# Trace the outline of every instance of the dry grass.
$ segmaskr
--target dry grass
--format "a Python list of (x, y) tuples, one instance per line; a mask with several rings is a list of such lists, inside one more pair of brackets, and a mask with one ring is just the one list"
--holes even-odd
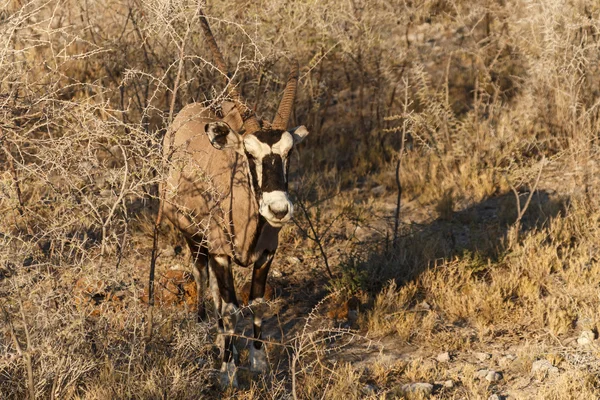
[[(487, 398), (491, 393), (520, 398), (591, 398), (600, 397), (598, 340), (583, 346), (576, 339), (582, 331), (600, 331), (597, 284), (600, 279), (597, 180), (600, 62), (598, 4), (588, 0), (427, 1), (211, 2), (204, 8), (244, 97), (266, 118), (273, 114), (290, 58), (298, 59), (302, 68), (294, 122), (307, 125), (312, 133), (293, 158), (291, 191), (299, 204), (295, 224), (284, 228), (275, 267), (282, 275), (271, 280), (276, 293), (267, 323), (271, 372), (262, 378), (243, 371), (241, 390), (217, 388), (212, 324), (196, 324), (192, 305), (179, 300), (156, 311), (151, 341), (143, 337), (148, 325), (145, 298), (158, 184), (166, 166), (159, 149), (166, 128), (178, 110), (192, 101), (215, 103), (226, 97), (195, 18), (198, 2), (153, 0), (76, 2), (71, 0), (0, 0), (0, 335), (0, 398), (402, 398), (406, 382), (434, 383), (432, 398)], [(188, 266), (181, 238), (166, 224), (161, 229), (158, 275)], [(400, 158), (402, 193), (398, 239), (393, 242), (397, 162)], [(557, 374), (531, 372), (534, 361), (544, 359), (559, 369)], [(476, 378), (482, 367), (503, 372), (498, 383)], [(534, 190), (530, 204), (517, 225), (518, 209)], [(248, 277), (246, 270), (235, 271), (240, 288)], [(450, 361), (436, 361), (436, 354), (448, 351)], [(477, 360), (475, 352), (490, 353), (490, 359)]]

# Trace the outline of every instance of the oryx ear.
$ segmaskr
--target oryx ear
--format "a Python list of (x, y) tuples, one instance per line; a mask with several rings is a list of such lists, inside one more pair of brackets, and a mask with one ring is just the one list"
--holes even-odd
[(290, 134), (292, 134), (294, 140), (294, 144), (297, 144), (301, 142), (309, 133), (308, 129), (303, 125), (302, 125), (289, 130)]
[(228, 124), (230, 128), (237, 132), (241, 131), (243, 127), (243, 123), (244, 123), (239, 111), (235, 106), (235, 104), (231, 102), (223, 102), (222, 105), (223, 116), (222, 121)]
[(243, 140), (241, 136), (233, 130), (225, 123), (221, 121), (207, 123), (205, 126), (205, 131), (212, 146), (219, 150), (230, 148), (238, 152), (243, 153)]

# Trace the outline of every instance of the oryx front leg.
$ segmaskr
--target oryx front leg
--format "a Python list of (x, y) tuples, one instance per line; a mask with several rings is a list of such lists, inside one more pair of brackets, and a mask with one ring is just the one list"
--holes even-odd
[(197, 291), (197, 318), (199, 322), (206, 320), (205, 295), (205, 291), (208, 281), (208, 253), (206, 248), (199, 245), (192, 239), (188, 239), (186, 238), (191, 254), (192, 271), (196, 285)]
[(234, 357), (235, 350), (235, 339), (233, 336), (237, 322), (237, 318), (239, 311), (239, 305), (236, 297), (230, 258), (227, 256), (212, 256), (209, 260), (210, 281), (218, 320), (219, 336), (218, 343), (223, 343), (221, 348), (222, 354), (221, 381), (222, 386), (232, 386), (237, 387), (237, 374)]
[(253, 315), (253, 326), (254, 340), (250, 348), (250, 354), (251, 370), (256, 372), (265, 373), (268, 368), (265, 346), (262, 342), (262, 321), (266, 306), (264, 298), (267, 276), (275, 253), (269, 253), (265, 252), (254, 264), (249, 301)]

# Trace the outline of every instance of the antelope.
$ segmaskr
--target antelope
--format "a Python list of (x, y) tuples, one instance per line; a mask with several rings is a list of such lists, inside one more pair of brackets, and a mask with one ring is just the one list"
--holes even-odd
[[(253, 266), (249, 301), (253, 314), (253, 341), (250, 345), (250, 367), (252, 371), (264, 373), (268, 367), (261, 331), (266, 280), (278, 245), (278, 234), (283, 225), (292, 218), (293, 206), (288, 194), (289, 155), (295, 145), (301, 142), (309, 133), (305, 126), (287, 129), (295, 97), (298, 79), (298, 64), (294, 63), (273, 123), (260, 121), (245, 104), (237, 89), (230, 84), (229, 93), (234, 102), (225, 101), (217, 108), (208, 108), (198, 103), (188, 104), (178, 114), (164, 138), (163, 154), (170, 159), (170, 168), (164, 184), (163, 213), (183, 234), (193, 256), (193, 273), (198, 291), (198, 318), (206, 317), (203, 301), (205, 282), (208, 278), (217, 316), (218, 336), (222, 346), (221, 383), (225, 385), (237, 385), (233, 335), (240, 312), (231, 268), (234, 263), (243, 267)], [(203, 13), (200, 14), (200, 22), (217, 68), (225, 76), (227, 72), (225, 62)]]

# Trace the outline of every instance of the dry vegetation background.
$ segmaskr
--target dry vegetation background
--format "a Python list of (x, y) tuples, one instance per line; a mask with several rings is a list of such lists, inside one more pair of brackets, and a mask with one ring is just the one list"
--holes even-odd
[[(424, 397), (458, 399), (519, 398), (600, 398), (599, 218), (597, 169), (600, 95), (600, 6), (593, 0), (441, 0), (413, 1), (321, 0), (210, 1), (206, 5), (190, 0), (0, 0), (0, 398), (81, 398), (378, 398)], [(166, 169), (159, 150), (166, 127), (177, 111), (190, 102), (219, 102), (226, 91), (214, 69), (197, 20), (198, 5), (202, 5), (246, 99), (263, 117), (272, 117), (290, 59), (298, 59), (302, 68), (294, 123), (308, 125), (311, 134), (294, 155), (292, 193), (298, 205), (294, 223), (284, 229), (271, 283), (274, 293), (267, 324), (271, 373), (264, 378), (248, 376), (239, 390), (216, 387), (212, 323), (196, 324), (184, 242), (166, 223), (161, 227), (157, 300), (152, 337), (147, 339), (146, 295), (158, 185)], [(240, 288), (249, 277), (241, 268), (235, 272)], [(397, 212), (397, 170), (402, 190), (399, 216)], [(415, 382), (430, 383), (430, 387), (404, 386)], [(244, 367), (247, 349), (239, 354)]]

